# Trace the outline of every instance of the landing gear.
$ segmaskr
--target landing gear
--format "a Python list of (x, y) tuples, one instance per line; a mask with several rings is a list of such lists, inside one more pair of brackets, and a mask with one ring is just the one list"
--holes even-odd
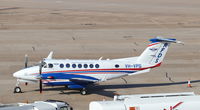
[(86, 95), (87, 94), (87, 90), (84, 88), (80, 90), (81, 95)]
[(15, 87), (14, 89), (14, 93), (22, 93), (21, 88), (19, 87)]
[(14, 93), (22, 93), (21, 88), (19, 86), (19, 80), (17, 79), (16, 87), (14, 89)]

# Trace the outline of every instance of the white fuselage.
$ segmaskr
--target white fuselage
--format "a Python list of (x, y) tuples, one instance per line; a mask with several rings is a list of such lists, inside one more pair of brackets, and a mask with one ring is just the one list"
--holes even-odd
[[(151, 68), (151, 66), (144, 65), (137, 63), (137, 57), (133, 57), (129, 58), (120, 59), (108, 60), (77, 60), (59, 59), (61, 60), (55, 59), (48, 59), (44, 60), (45, 64), (43, 68), (42, 69), (42, 75), (47, 76), (50, 74), (49, 77), (56, 77), (58, 73), (59, 74), (72, 75), (77, 75), (81, 77), (77, 77), (82, 79), (81, 75), (82, 76), (88, 80), (95, 80), (95, 82), (104, 81), (111, 79), (120, 77), (125, 76), (129, 74), (132, 74), (141, 70), (143, 70), (147, 68)], [(39, 66), (34, 66), (24, 69), (23, 69), (15, 73), (14, 72), (14, 76), (18, 78), (20, 80), (26, 82), (26, 80), (32, 81), (36, 81), (39, 79), (37, 79), (39, 75)], [(59, 78), (45, 78), (45, 80), (52, 81), (69, 81), (68, 78), (63, 78), (57, 77)]]

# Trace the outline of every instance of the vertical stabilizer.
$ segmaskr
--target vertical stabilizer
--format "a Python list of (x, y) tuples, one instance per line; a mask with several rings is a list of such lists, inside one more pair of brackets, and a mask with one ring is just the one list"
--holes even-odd
[(149, 40), (150, 42), (151, 40), (151, 42), (145, 50), (139, 57), (138, 59), (138, 63), (139, 63), (151, 66), (156, 65), (162, 63), (163, 60), (166, 54), (171, 43), (182, 43), (182, 42), (175, 40), (177, 39), (167, 38), (166, 39), (164, 38), (157, 37)]

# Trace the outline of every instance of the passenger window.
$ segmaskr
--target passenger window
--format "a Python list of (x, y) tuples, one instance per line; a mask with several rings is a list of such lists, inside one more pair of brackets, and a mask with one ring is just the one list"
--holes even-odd
[(64, 64), (60, 64), (60, 68), (63, 68), (64, 66)]
[(88, 68), (88, 65), (86, 64), (84, 64), (84, 68)]
[(68, 62), (66, 65), (67, 68), (70, 68), (70, 64)]
[(72, 64), (72, 67), (75, 68), (76, 68), (76, 64)]
[(82, 64), (78, 64), (78, 68), (82, 68)]
[(95, 64), (95, 67), (98, 68), (99, 68), (99, 64)]
[(48, 66), (49, 68), (53, 68), (53, 64), (49, 63)]
[(117, 64), (116, 63), (115, 68), (119, 68), (119, 65)]
[(92, 64), (90, 64), (89, 67), (92, 68), (95, 66)]

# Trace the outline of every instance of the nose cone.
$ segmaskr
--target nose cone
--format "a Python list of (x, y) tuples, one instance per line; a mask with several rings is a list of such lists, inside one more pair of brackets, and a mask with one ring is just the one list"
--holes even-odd
[(37, 80), (37, 77), (35, 77), (39, 74), (35, 74), (33, 73), (38, 73), (39, 69), (38, 68), (40, 67), (34, 66), (36, 67), (31, 67), (20, 70), (14, 73), (13, 72), (13, 77), (18, 78), (16, 79), (30, 80)]
[(19, 78), (23, 73), (20, 71), (16, 71), (18, 72), (13, 73), (13, 77)]

